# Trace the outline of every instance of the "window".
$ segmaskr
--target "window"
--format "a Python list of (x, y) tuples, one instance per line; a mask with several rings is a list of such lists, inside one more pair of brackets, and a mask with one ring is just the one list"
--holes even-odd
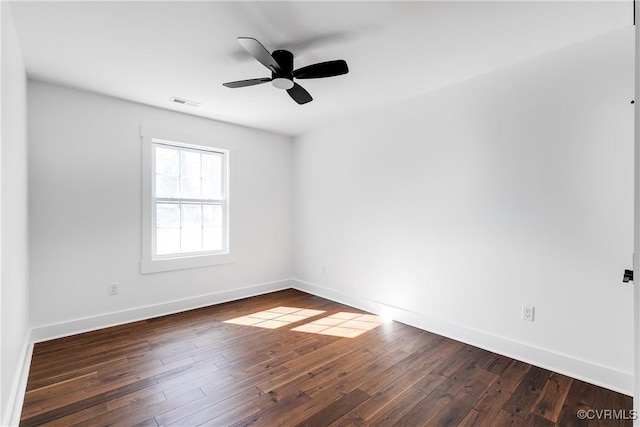
[(142, 220), (143, 226), (141, 274), (230, 263), (229, 224), (229, 213), (230, 151), (227, 147), (223, 148), (214, 147), (207, 138), (180, 135), (172, 132), (145, 129), (142, 135), (143, 145), (143, 187)]
[(153, 220), (155, 231), (152, 241), (153, 257), (157, 259), (170, 257), (222, 253), (227, 253), (226, 155), (224, 151), (198, 147), (189, 147), (166, 141), (153, 139), (153, 148)]

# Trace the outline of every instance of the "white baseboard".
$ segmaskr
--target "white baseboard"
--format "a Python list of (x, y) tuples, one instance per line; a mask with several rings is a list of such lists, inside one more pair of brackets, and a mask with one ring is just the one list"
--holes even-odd
[(31, 328), (26, 333), (20, 358), (20, 363), (15, 372), (7, 405), (7, 412), (1, 422), (1, 426), (18, 426), (19, 424), (27, 383), (28, 376), (33, 350), (33, 343), (31, 340)]
[(634, 382), (633, 373), (626, 372), (538, 347), (457, 324), (422, 313), (415, 312), (369, 299), (348, 294), (332, 289), (297, 279), (291, 279), (291, 286), (295, 289), (348, 305), (383, 316), (388, 316), (397, 321), (496, 353), (500, 354), (599, 386), (628, 395), (633, 397), (633, 386)]
[(147, 306), (67, 321), (59, 323), (33, 327), (31, 334), (31, 342), (35, 343), (85, 332), (157, 317), (245, 298), (291, 288), (291, 280), (285, 279), (236, 289), (218, 292), (180, 300), (176, 300), (155, 305)]

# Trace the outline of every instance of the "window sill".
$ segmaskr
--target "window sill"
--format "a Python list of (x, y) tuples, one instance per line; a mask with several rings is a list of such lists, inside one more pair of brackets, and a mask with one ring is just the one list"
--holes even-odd
[(207, 255), (155, 260), (140, 260), (140, 274), (146, 274), (170, 271), (185, 269), (205, 267), (219, 265), (230, 264), (236, 262), (231, 256), (231, 254), (217, 254), (213, 255)]

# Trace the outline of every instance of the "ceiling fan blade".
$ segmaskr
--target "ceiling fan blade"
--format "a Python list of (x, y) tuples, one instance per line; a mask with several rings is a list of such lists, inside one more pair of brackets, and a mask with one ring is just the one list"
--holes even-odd
[(238, 37), (237, 39), (239, 43), (247, 52), (271, 71), (279, 71), (281, 67), (277, 62), (272, 56), (260, 42), (253, 38), (245, 37)]
[(310, 94), (301, 86), (294, 82), (294, 86), (290, 89), (287, 90), (288, 93), (294, 101), (301, 105), (309, 102), (313, 100)]
[(300, 79), (319, 78), (335, 76), (348, 73), (348, 68), (347, 63), (343, 60), (337, 60), (333, 61), (329, 61), (306, 66), (293, 71), (293, 76)]
[(244, 80), (225, 83), (223, 85), (226, 87), (233, 88), (237, 88), (256, 85), (268, 82), (272, 80), (273, 79), (266, 77), (268, 78), (259, 78)]

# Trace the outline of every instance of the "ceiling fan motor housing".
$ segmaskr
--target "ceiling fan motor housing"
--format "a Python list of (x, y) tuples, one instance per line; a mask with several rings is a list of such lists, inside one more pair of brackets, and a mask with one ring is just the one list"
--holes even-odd
[(293, 86), (293, 55), (290, 51), (284, 50), (275, 50), (272, 54), (273, 59), (279, 64), (280, 68), (279, 70), (272, 70), (272, 85), (281, 89), (291, 89)]

